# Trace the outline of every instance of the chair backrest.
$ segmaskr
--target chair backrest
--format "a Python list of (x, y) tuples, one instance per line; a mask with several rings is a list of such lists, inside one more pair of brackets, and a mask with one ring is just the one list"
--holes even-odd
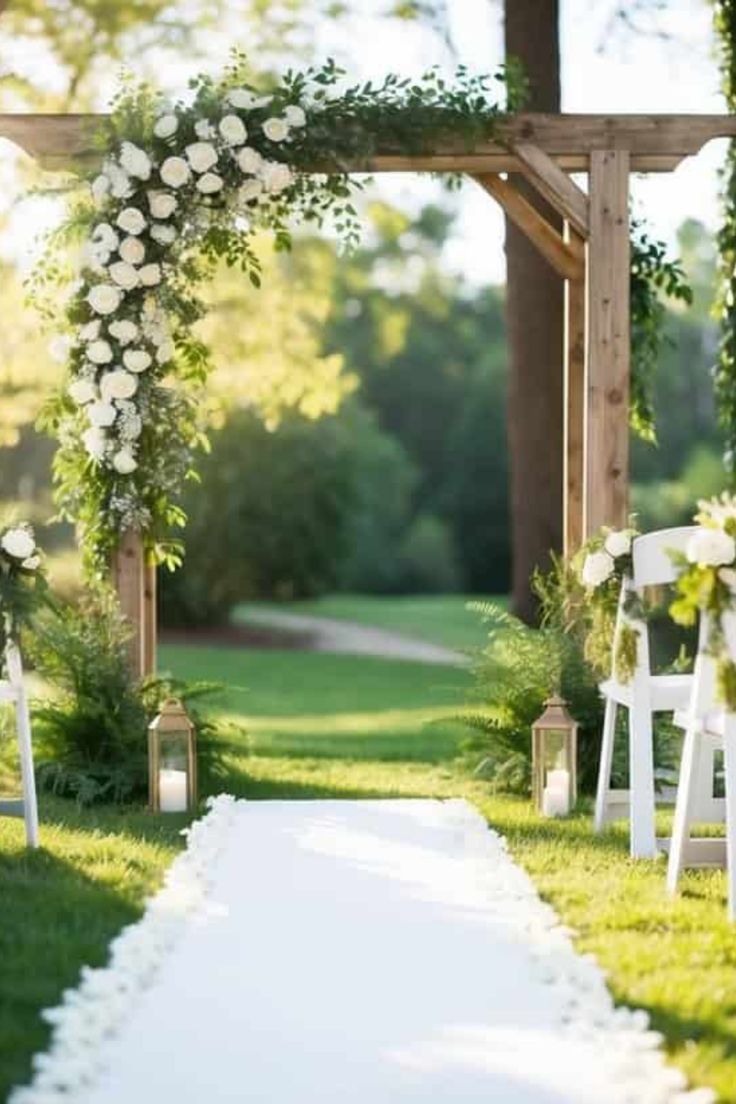
[(676, 580), (677, 570), (668, 553), (672, 551), (684, 552), (691, 537), (697, 531), (695, 526), (685, 526), (656, 531), (635, 538), (632, 545), (633, 573), (633, 584), (636, 589), (643, 587), (670, 584)]
[(23, 670), (20, 652), (17, 646), (12, 640), (8, 640), (6, 644), (5, 653), (5, 662), (7, 677), (7, 682), (14, 687), (22, 686), (23, 682)]

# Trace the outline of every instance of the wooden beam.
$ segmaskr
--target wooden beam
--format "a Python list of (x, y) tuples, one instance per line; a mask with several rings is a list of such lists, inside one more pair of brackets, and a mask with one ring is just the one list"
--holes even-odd
[(146, 563), (144, 568), (143, 589), (143, 674), (147, 676), (155, 674), (157, 665), (157, 634), (158, 628), (157, 605), (157, 569), (154, 563)]
[(567, 558), (576, 552), (584, 541), (585, 408), (586, 368), (586, 305), (585, 242), (567, 223), (564, 233), (572, 248), (579, 250), (583, 257), (580, 277), (565, 281), (565, 357), (564, 430), (565, 446), (564, 469), (564, 553)]
[(113, 557), (113, 582), (118, 595), (121, 611), (130, 624), (132, 632), (129, 644), (129, 657), (131, 670), (135, 678), (139, 679), (146, 673), (145, 610), (146, 605), (145, 590), (146, 567), (143, 542), (140, 532), (128, 529), (122, 536), (118, 548)]
[(508, 216), (526, 235), (545, 258), (560, 275), (569, 279), (580, 279), (583, 273), (583, 267), (579, 253), (572, 250), (563, 240), (560, 234), (528, 200), (520, 193), (512, 182), (504, 179), (495, 174), (482, 174), (476, 178), (486, 191), (498, 201)]
[[(697, 153), (711, 138), (736, 136), (736, 115), (569, 115), (521, 114), (499, 120), (497, 127), (497, 141), (483, 141), (470, 153), (459, 143), (448, 140), (430, 154), (408, 156), (400, 149), (385, 147), (369, 160), (359, 159), (344, 166), (345, 171), (410, 172), (419, 171), (520, 172), (520, 160), (510, 151), (515, 143), (534, 144), (567, 171), (586, 171), (593, 150), (630, 150), (632, 171), (671, 171), (684, 157)], [(101, 156), (94, 140), (95, 130), (109, 125), (109, 115), (0, 113), (0, 136), (8, 139), (50, 168), (92, 163)], [(307, 166), (308, 171), (324, 171), (326, 165)]]
[(588, 536), (604, 525), (625, 526), (628, 515), (628, 466), (629, 444), (628, 415), (630, 350), (628, 182), (630, 159), (625, 150), (593, 151), (591, 158), (590, 185), (590, 233), (588, 251), (588, 374), (586, 427), (585, 529)]
[(534, 186), (559, 214), (564, 219), (570, 223), (579, 236), (587, 239), (589, 222), (588, 197), (555, 162), (544, 150), (530, 143), (514, 143), (513, 150), (521, 161), (524, 173)]

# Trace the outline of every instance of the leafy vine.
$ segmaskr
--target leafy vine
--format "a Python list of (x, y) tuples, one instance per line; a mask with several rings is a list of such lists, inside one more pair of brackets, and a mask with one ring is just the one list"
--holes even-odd
[[(722, 193), (723, 221), (718, 237), (720, 260), (720, 283), (716, 309), (721, 329), (721, 338), (714, 373), (715, 390), (719, 419), (725, 433), (725, 465), (733, 476), (736, 471), (736, 143), (732, 141), (729, 145), (722, 176)], [(720, 47), (720, 63), (723, 91), (729, 111), (736, 111), (736, 0), (714, 0), (714, 23)]]

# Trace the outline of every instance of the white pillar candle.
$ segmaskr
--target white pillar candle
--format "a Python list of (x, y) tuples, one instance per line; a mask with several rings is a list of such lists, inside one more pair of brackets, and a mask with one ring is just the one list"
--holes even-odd
[(562, 793), (559, 789), (552, 789), (545, 787), (543, 791), (542, 800), (542, 814), (547, 817), (552, 817), (565, 816), (569, 811), (569, 803), (567, 795)]
[(549, 790), (563, 794), (568, 802), (570, 793), (570, 775), (568, 771), (564, 769), (555, 769), (547, 772), (546, 785)]
[(187, 776), (184, 770), (162, 769), (159, 772), (159, 803), (161, 812), (183, 812), (187, 810)]

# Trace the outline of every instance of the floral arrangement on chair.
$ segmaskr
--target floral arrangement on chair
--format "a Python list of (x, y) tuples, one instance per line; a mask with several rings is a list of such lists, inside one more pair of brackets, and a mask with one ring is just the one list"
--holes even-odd
[(677, 596), (670, 606), (670, 613), (674, 621), (684, 626), (694, 626), (700, 613), (708, 618), (706, 646), (708, 651), (716, 660), (718, 696), (730, 710), (736, 710), (736, 666), (728, 648), (723, 615), (736, 609), (736, 496), (725, 492), (720, 497), (698, 501), (698, 513), (693, 517), (698, 527), (688, 543), (685, 554), (672, 552), (672, 558), (679, 570), (677, 582)]
[[(621, 530), (604, 527), (583, 545), (573, 562), (576, 576), (584, 591), (580, 606), (580, 613), (586, 625), (585, 657), (601, 677), (609, 677), (612, 668), (620, 682), (630, 682), (636, 663), (637, 632), (630, 624), (621, 626), (616, 643), (616, 656), (612, 656), (617, 615), (623, 579), (632, 577), (632, 542), (638, 532), (632, 527)], [(632, 591), (625, 599), (625, 610), (633, 619), (642, 617), (641, 603)]]
[(7, 640), (16, 638), (23, 626), (29, 623), (37, 607), (45, 598), (47, 583), (42, 564), (42, 557), (31, 526), (25, 523), (0, 528), (0, 669)]

